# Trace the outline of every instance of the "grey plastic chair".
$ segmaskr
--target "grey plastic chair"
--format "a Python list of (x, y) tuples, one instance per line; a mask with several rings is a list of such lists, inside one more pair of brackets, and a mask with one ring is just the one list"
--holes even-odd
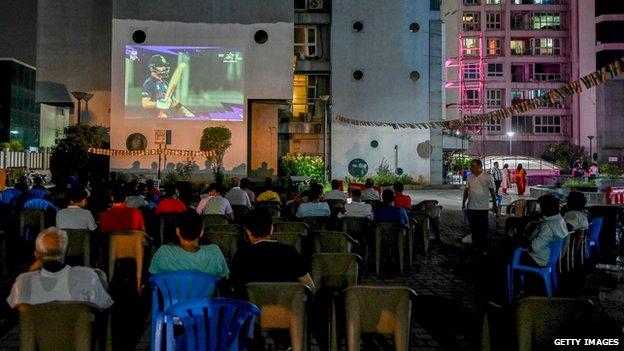
[(67, 255), (70, 259), (78, 256), (82, 256), (82, 265), (90, 267), (91, 266), (90, 243), (90, 238), (91, 232), (85, 229), (62, 229), (67, 232), (68, 238), (68, 250)]
[(352, 238), (344, 232), (338, 231), (331, 231), (321, 230), (312, 232), (314, 247), (314, 253), (348, 253), (353, 251), (353, 246), (358, 244), (358, 241)]
[(412, 248), (410, 237), (411, 237), (409, 227), (400, 223), (377, 223), (375, 226), (374, 240), (375, 260), (375, 264), (376, 274), (379, 275), (381, 262), (381, 251), (382, 241), (390, 242), (390, 246), (394, 247), (395, 253), (398, 260), (399, 270), (402, 275), (404, 272), (404, 255), (407, 242), (408, 255), (411, 265), (413, 246)]
[(274, 224), (274, 231), (277, 232), (298, 232), (304, 235), (306, 237), (310, 228), (309, 227), (306, 223), (302, 222), (277, 222), (275, 223)]
[(303, 241), (305, 237), (302, 233), (298, 232), (274, 232), (271, 234), (271, 238), (278, 241), (278, 242), (287, 245), (292, 246), (300, 253), (298, 254), (303, 254)]

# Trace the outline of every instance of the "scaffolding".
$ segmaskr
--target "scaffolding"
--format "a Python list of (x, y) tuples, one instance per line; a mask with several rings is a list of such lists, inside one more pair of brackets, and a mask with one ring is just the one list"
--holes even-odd
[[(458, 103), (447, 104), (447, 107), (457, 108), (460, 120), (471, 115), (482, 113), (484, 112), (485, 88), (485, 59), (483, 53), (484, 41), (482, 33), (472, 35), (458, 35), (458, 56), (447, 59), (445, 63), (445, 88), (450, 89), (458, 89)], [(484, 124), (478, 125), (467, 125), (461, 132), (473, 135), (474, 140), (478, 136), (479, 143), (475, 143), (479, 156), (483, 155), (486, 129)]]

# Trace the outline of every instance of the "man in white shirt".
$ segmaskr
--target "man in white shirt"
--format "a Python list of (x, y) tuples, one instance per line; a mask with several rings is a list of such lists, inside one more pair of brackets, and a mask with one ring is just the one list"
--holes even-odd
[(62, 229), (85, 229), (93, 232), (97, 226), (95, 221), (90, 211), (83, 208), (87, 205), (87, 194), (85, 190), (81, 189), (74, 189), (70, 196), (70, 203), (68, 207), (59, 211), (56, 216), (56, 226)]
[(211, 214), (218, 214), (227, 215), (233, 221), (233, 211), (231, 206), (229, 202), (226, 198), (222, 197), (219, 191), (220, 186), (215, 183), (211, 183), (207, 190), (208, 194), (202, 198), (198, 205), (196, 210), (198, 214), (202, 215)]
[(324, 200), (341, 200), (345, 203), (347, 202), (347, 198), (346, 194), (342, 191), (339, 190), (339, 185), (340, 187), (339, 181), (334, 179), (333, 181), (332, 179), (331, 186), (332, 190), (325, 193), (323, 197)]
[(49, 227), (37, 236), (35, 255), (38, 261), (35, 266), (41, 265), (40, 269), (19, 275), (16, 280), (7, 299), (8, 304), (13, 308), (21, 304), (39, 304), (57, 301), (88, 302), (102, 309), (109, 308), (113, 302), (101, 283), (99, 276), (94, 270), (88, 267), (72, 267), (65, 264), (64, 259), (67, 251), (68, 241), (66, 232), (55, 227)]
[(482, 163), (479, 159), (473, 159), (470, 164), (470, 168), (472, 173), (467, 179), (467, 184), (465, 188), (462, 203), (462, 210), (467, 209), (467, 215), (470, 227), (470, 231), (472, 236), (472, 242), (476, 245), (485, 245), (487, 240), (487, 235), (489, 231), (488, 217), (489, 205), (489, 200), (488, 195), (490, 195), (493, 204), (492, 209), (494, 213), (498, 213), (496, 202), (495, 184), (491, 175), (483, 172)]
[(374, 188), (374, 181), (370, 178), (366, 180), (365, 184), (365, 188), (362, 192), (361, 198), (363, 201), (370, 200), (376, 200), (380, 201), (380, 194)]
[(230, 202), (230, 205), (242, 205), (251, 208), (251, 202), (247, 192), (241, 189), (239, 185), (240, 181), (238, 177), (232, 177), (231, 182), (233, 187), (225, 194), (225, 198)]
[(547, 266), (551, 256), (550, 248), (550, 244), (555, 241), (565, 238), (568, 234), (565, 222), (559, 212), (559, 200), (551, 194), (541, 196), (538, 200), (542, 216), (538, 226), (532, 235), (531, 245), (531, 249), (528, 253), (533, 262), (525, 260), (529, 257), (526, 257), (521, 261), (526, 264), (537, 265), (542, 267)]
[(373, 219), (372, 205), (361, 202), (361, 193), (362, 193), (360, 189), (354, 189), (351, 191), (352, 199), (352, 203), (347, 203), (344, 207), (345, 211), (344, 214), (339, 212), (338, 216), (339, 218), (344, 217), (365, 217), (371, 220)]
[(305, 217), (329, 217), (331, 213), (328, 203), (324, 202), (319, 202), (319, 199), (322, 193), (322, 186), (318, 184), (314, 184), (309, 188), (308, 202), (301, 203), (297, 211), (296, 216), (300, 218)]

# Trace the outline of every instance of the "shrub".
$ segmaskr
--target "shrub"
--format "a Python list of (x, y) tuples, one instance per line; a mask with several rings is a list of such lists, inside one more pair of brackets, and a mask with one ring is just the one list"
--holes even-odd
[(209, 127), (204, 129), (202, 135), (200, 143), (200, 151), (214, 151), (215, 155), (207, 158), (211, 166), (216, 183), (222, 183), (223, 179), (223, 162), (224, 154), (231, 145), (231, 132), (228, 128), (221, 126), (217, 127)]
[(50, 161), (50, 170), (52, 175), (52, 179), (55, 184), (65, 184), (70, 176), (75, 174), (84, 181), (89, 173), (98, 168), (94, 166), (94, 161), (96, 157), (88, 152), (88, 147), (94, 147), (98, 148), (103, 146), (104, 141), (107, 130), (100, 126), (90, 126), (81, 124), (67, 126), (64, 130), (62, 135), (55, 140), (56, 144), (53, 148)]
[(21, 141), (17, 139), (13, 139), (8, 142), (6, 142), (2, 143), (2, 148), (4, 149), (8, 149), (11, 151), (22, 151), (26, 148), (25, 147)]
[(318, 156), (308, 156), (298, 153), (294, 154), (288, 154), (281, 157), (281, 166), (285, 176), (287, 177), (296, 176), (308, 176), (320, 183), (324, 181), (324, 163), (322, 157)]
[(568, 169), (573, 162), (578, 159), (583, 159), (587, 158), (587, 154), (584, 148), (585, 147), (574, 145), (567, 141), (564, 141), (553, 144), (550, 144), (545, 147), (544, 151), (541, 156), (542, 159), (552, 162), (560, 166), (567, 165), (564, 169)]
[(576, 188), (591, 187), (595, 187), (596, 185), (595, 179), (588, 179), (588, 181), (585, 181), (577, 179), (568, 179), (564, 182), (563, 187), (568, 188)]
[(599, 165), (599, 174), (604, 177), (609, 178), (618, 178), (621, 174), (622, 172), (620, 168), (617, 164), (609, 163), (603, 163)]

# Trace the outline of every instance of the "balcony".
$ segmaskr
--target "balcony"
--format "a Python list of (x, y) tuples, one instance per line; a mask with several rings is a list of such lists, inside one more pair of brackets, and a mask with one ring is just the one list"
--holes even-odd
[(516, 5), (565, 5), (567, 1), (563, 0), (511, 0), (511, 4)]
[(284, 134), (318, 134), (322, 133), (323, 127), (322, 123), (318, 122), (306, 122), (294, 121), (290, 121), (285, 123), (280, 123), (279, 128), (279, 133)]

